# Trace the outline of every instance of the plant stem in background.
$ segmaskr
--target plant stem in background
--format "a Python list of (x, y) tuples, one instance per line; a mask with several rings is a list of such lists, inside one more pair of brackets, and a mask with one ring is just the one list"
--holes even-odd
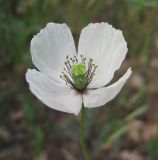
[(82, 152), (84, 159), (85, 160), (89, 160), (89, 156), (87, 150), (84, 140), (84, 127), (85, 117), (85, 113), (86, 107), (85, 109), (84, 105), (82, 101), (82, 107), (80, 115), (80, 143)]

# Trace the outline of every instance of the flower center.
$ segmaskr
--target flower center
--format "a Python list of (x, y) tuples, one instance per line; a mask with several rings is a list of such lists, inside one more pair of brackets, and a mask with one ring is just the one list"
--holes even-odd
[(61, 78), (65, 81), (67, 85), (72, 87), (81, 92), (84, 91), (89, 84), (92, 80), (95, 74), (95, 73), (97, 66), (94, 64), (92, 59), (90, 59), (88, 60), (81, 55), (80, 56), (79, 58), (75, 57), (73, 58), (69, 58), (67, 55), (66, 58), (64, 70), (60, 76), (60, 78)]

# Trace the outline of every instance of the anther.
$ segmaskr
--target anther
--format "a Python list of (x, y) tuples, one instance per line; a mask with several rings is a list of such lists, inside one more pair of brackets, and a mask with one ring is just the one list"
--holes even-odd
[(67, 54), (66, 57), (67, 61), (69, 58), (69, 56)]
[(89, 59), (91, 63), (92, 61), (94, 60), (90, 58), (91, 59)]

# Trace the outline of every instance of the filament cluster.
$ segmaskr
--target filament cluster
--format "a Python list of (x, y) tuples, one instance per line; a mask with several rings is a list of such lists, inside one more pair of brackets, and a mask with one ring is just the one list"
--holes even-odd
[(95, 75), (95, 70), (96, 72), (97, 66), (93, 63), (93, 59), (90, 58), (88, 59), (84, 57), (82, 56), (84, 55), (81, 55), (77, 57), (75, 55), (73, 58), (68, 56), (66, 56), (66, 59), (64, 63), (64, 69), (60, 77), (61, 78), (65, 81), (67, 85), (76, 89), (76, 90), (81, 92), (85, 90), (86, 88), (90, 83)]

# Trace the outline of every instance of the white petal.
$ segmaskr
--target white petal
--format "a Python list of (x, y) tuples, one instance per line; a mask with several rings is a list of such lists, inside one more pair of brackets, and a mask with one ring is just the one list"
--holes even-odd
[(120, 66), (122, 62), (126, 55), (128, 49), (127, 48), (127, 44), (120, 30), (117, 30), (107, 23), (98, 23), (90, 24), (84, 28), (83, 29), (81, 33), (79, 41), (78, 54), (82, 54), (86, 57), (91, 58), (93, 59), (95, 64), (99, 66), (98, 67), (96, 71), (96, 75), (93, 79), (89, 86), (89, 88), (97, 88), (103, 86), (104, 86), (109, 82), (110, 82), (113, 77), (114, 73)]
[(127, 71), (118, 81), (111, 85), (107, 87), (100, 88), (95, 90), (88, 90), (86, 94), (83, 95), (83, 101), (85, 105), (87, 108), (91, 108), (100, 106), (104, 105), (115, 97), (120, 91), (129, 77), (130, 77), (130, 76), (132, 72), (130, 67)]
[(52, 23), (48, 23), (44, 29), (42, 29), (36, 36), (35, 35), (31, 41), (31, 50), (32, 60), (35, 66), (42, 72), (50, 76), (58, 78), (64, 65), (64, 62), (66, 55), (72, 56), (76, 55), (76, 51), (74, 41), (71, 32), (66, 24), (60, 24)]
[(38, 98), (45, 104), (53, 109), (64, 112), (78, 114), (81, 108), (82, 101), (81, 96), (81, 95), (74, 90), (65, 85), (65, 86), (61, 84), (62, 85), (60, 85), (51, 79), (43, 73), (36, 71), (38, 70), (32, 69), (34, 70), (28, 69), (27, 73), (26, 74), (26, 79), (29, 84), (30, 89), (34, 95)]

